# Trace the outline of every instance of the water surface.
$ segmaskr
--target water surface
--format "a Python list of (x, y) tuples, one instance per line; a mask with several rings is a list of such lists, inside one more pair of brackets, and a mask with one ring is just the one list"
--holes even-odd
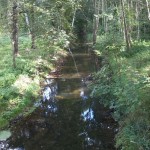
[(43, 90), (42, 100), (35, 104), (37, 108), (32, 114), (27, 117), (13, 123), (11, 127), (11, 135), (3, 149), (12, 150), (115, 150), (114, 145), (114, 136), (117, 129), (117, 125), (115, 121), (111, 118), (111, 111), (101, 105), (97, 99), (91, 99), (89, 96), (89, 91), (87, 87), (88, 82), (92, 82), (91, 73), (95, 71), (95, 63), (93, 60), (93, 56), (89, 54), (86, 49), (82, 48), (73, 51), (73, 59), (71, 54), (67, 57), (65, 62), (66, 63), (62, 64), (61, 74), (54, 78), (47, 78), (45, 81), (45, 86)]

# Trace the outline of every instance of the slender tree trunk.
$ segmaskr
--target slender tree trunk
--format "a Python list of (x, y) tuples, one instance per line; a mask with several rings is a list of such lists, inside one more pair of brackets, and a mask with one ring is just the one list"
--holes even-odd
[(75, 8), (72, 21), (72, 29), (74, 26), (75, 19), (76, 13), (76, 8)]
[[(103, 24), (102, 22), (103, 25), (104, 31), (106, 34), (108, 30), (107, 21), (108, 20), (106, 16), (104, 14), (103, 19)], [(101, 0), (102, 4), (102, 8), (101, 6), (102, 10), (102, 13), (106, 13), (107, 5), (107, 1), (103, 0)]]
[(94, 10), (93, 23), (93, 45), (97, 44), (96, 43), (96, 15), (95, 17), (96, 13), (96, 4), (97, 0), (93, 0), (94, 4)]
[[(131, 34), (132, 28), (130, 19), (128, 19), (127, 26), (128, 39), (130, 47), (131, 47), (131, 38), (132, 40)], [(129, 0), (128, 3), (128, 12), (130, 12), (130, 10), (132, 7), (132, 0)]]
[[(101, 0), (102, 4), (101, 8), (102, 10), (102, 15), (105, 11), (105, 10), (104, 6), (105, 8), (104, 4), (104, 0)], [(105, 32), (105, 16), (103, 16), (102, 22), (102, 26), (103, 26)]]
[[(123, 19), (122, 15), (123, 17), (122, 12), (122, 8), (119, 8), (119, 13), (118, 18), (120, 25), (119, 29), (120, 33), (120, 34), (124, 34), (123, 23)], [(121, 6), (121, 1), (119, 5)], [(124, 35), (124, 39), (125, 41), (125, 37)]]
[(31, 36), (31, 32), (30, 27), (29, 18), (27, 13), (24, 13), (25, 17), (26, 24), (28, 28), (29, 36), (30, 38)]
[(30, 31), (31, 35), (31, 49), (35, 49), (36, 48), (35, 43), (35, 21), (34, 10), (34, 6), (32, 6), (31, 11), (31, 33)]
[(16, 59), (15, 61), (17, 54), (18, 56), (18, 15), (17, 6), (17, 2), (14, 1), (13, 3), (12, 12), (12, 40), (13, 54), (13, 66), (15, 69), (16, 65)]
[(94, 11), (93, 24), (93, 45), (97, 44), (96, 43), (97, 38), (97, 34), (99, 23), (99, 12), (100, 4), (100, 0), (94, 0)]
[(148, 19), (150, 20), (150, 11), (149, 4), (148, 0), (146, 0), (146, 3), (148, 15)]
[(125, 15), (124, 4), (124, 0), (121, 0), (121, 4), (123, 16), (124, 29), (125, 37), (127, 48), (127, 50), (129, 50), (131, 46), (129, 40), (128, 31), (126, 21)]
[[(108, 30), (108, 19), (109, 18), (105, 17), (105, 31), (107, 34)], [(104, 6), (106, 12), (107, 6), (107, 1), (104, 0)]]
[(136, 14), (137, 28), (137, 40), (141, 39), (140, 38), (140, 28), (139, 15), (139, 2), (137, 0), (136, 5)]

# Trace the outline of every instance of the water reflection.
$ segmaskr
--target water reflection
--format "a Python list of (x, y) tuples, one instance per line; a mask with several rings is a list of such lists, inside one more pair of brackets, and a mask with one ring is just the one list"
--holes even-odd
[(84, 112), (80, 115), (82, 116), (84, 121), (87, 121), (95, 119), (94, 118), (94, 113), (92, 109), (93, 108), (88, 108), (87, 110), (83, 111)]
[(115, 123), (111, 117), (111, 114), (108, 115), (108, 110), (99, 103), (98, 100), (92, 100), (92, 101), (88, 99), (88, 101), (84, 102), (84, 104), (82, 108), (83, 110), (81, 114), (81, 117), (84, 123), (84, 125), (82, 129), (82, 132), (78, 135), (82, 138), (84, 146), (84, 149), (89, 150), (96, 150), (94, 149), (103, 150), (114, 150), (114, 138), (113, 138), (116, 127), (117, 129), (117, 124)]
[(88, 99), (88, 95), (86, 94), (84, 89), (81, 89), (80, 92), (80, 96), (82, 99), (83, 100), (87, 100)]
[(43, 99), (42, 99), (44, 103), (46, 100), (50, 100), (54, 99), (55, 95), (56, 96), (58, 88), (58, 86), (55, 80), (53, 79), (46, 79), (45, 82), (46, 85), (43, 91)]
[[(39, 102), (35, 103), (36, 109), (31, 115), (21, 119), (14, 123), (11, 127), (12, 136), (7, 140), (5, 145), (3, 149), (6, 150), (78, 150), (115, 150), (114, 145), (114, 133), (117, 128), (116, 124), (112, 118), (110, 113), (108, 113), (108, 109), (104, 108), (99, 102), (99, 100), (90, 99), (88, 90), (87, 89), (87, 82), (92, 79), (91, 75), (83, 76), (80, 78), (74, 78), (65, 76), (65, 73), (69, 72), (68, 68), (74, 67), (74, 62), (71, 62), (72, 58), (69, 58), (67, 63), (62, 71), (65, 77), (57, 79), (45, 79), (43, 91), (42, 98)], [(92, 68), (91, 63), (86, 60), (91, 60), (84, 57), (89, 57), (89, 55), (76, 55), (76, 66), (82, 66), (78, 68), (80, 74), (81, 67), (87, 70)], [(60, 95), (63, 98), (59, 99)], [(84, 65), (81, 64), (82, 60)]]
[(40, 101), (40, 104), (32, 115), (25, 118), (16, 124), (12, 128), (12, 136), (7, 141), (9, 146), (6, 150), (15, 150), (18, 148), (22, 148), (22, 150), (34, 150), (32, 149), (39, 150), (77, 150), (75, 149), (84, 150), (113, 150), (115, 149), (113, 145), (114, 143), (113, 138), (114, 140), (114, 131), (116, 127), (115, 123), (110, 116), (106, 115), (108, 110), (99, 104), (98, 100), (85, 99), (80, 100), (80, 98), (72, 101), (70, 100), (66, 100), (60, 101), (56, 100), (55, 95), (58, 91), (56, 90), (51, 92), (50, 99), (46, 99), (46, 101)]

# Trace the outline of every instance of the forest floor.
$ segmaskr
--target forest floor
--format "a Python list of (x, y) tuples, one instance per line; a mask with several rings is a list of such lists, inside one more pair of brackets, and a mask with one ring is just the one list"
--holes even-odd
[(0, 67), (0, 128), (6, 127), (10, 123), (8, 122), (18, 116), (31, 114), (30, 113), (35, 109), (34, 105), (35, 101), (40, 100), (41, 88), (41, 84), (46, 76), (48, 76), (51, 71), (55, 73), (56, 72), (56, 68), (59, 62), (67, 55), (66, 51), (57, 46), (52, 46), (46, 47), (42, 41), (38, 40), (36, 41), (37, 45), (36, 49), (30, 49), (31, 45), (31, 41), (30, 41), (29, 37), (19, 37), (19, 54), (16, 59), (16, 68), (13, 68), (12, 61), (12, 50), (10, 38), (7, 36), (1, 36), (0, 39)]

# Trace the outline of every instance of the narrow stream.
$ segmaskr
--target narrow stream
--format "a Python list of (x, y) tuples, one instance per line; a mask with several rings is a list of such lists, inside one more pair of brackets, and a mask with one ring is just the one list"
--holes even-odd
[(114, 136), (117, 129), (117, 125), (115, 121), (111, 118), (110, 110), (102, 106), (97, 99), (91, 99), (89, 96), (90, 91), (88, 91), (87, 86), (88, 82), (92, 81), (90, 74), (95, 71), (95, 65), (92, 56), (87, 52), (86, 48), (81, 48), (73, 51), (73, 59), (71, 54), (67, 57), (65, 62), (62, 66), (61, 73), (58, 77), (52, 78), (47, 78), (45, 81), (45, 86), (43, 90), (43, 99), (34, 105), (38, 108), (29, 116), (25, 118), (20, 119), (12, 124), (11, 129), (12, 136), (7, 140), (7, 144), (4, 146), (3, 150), (115, 150), (114, 145)]

